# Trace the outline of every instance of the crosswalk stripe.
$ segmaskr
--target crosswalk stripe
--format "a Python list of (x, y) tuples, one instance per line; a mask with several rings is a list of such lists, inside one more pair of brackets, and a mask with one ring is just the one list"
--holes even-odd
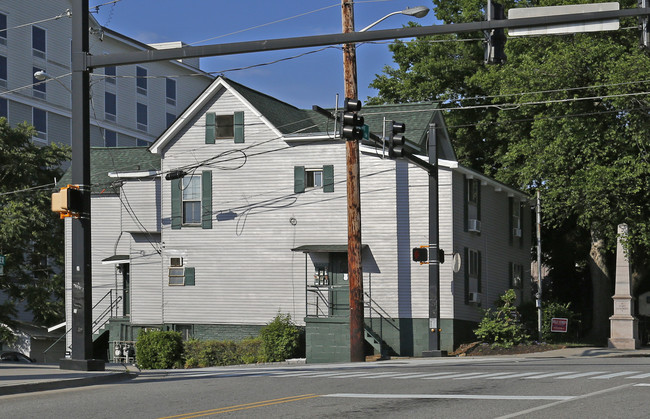
[(483, 379), (485, 378), (498, 376), (512, 374), (511, 372), (501, 372), (499, 373), (493, 373), (483, 374), (478, 376), (468, 377), (464, 377), (454, 378), (457, 380), (467, 380), (477, 378)]
[(630, 379), (637, 379), (650, 378), (650, 373), (643, 373), (645, 374), (634, 375), (636, 376), (625, 377), (625, 378)]
[(552, 377), (556, 377), (562, 375), (570, 374), (574, 374), (576, 372), (570, 371), (567, 371), (563, 372), (557, 372), (549, 373), (533, 376), (524, 377), (524, 379), (538, 379)]
[(486, 378), (489, 379), (497, 380), (504, 379), (517, 378), (522, 377), (529, 376), (537, 374), (537, 372), (530, 372), (526, 373), (519, 373), (501, 376)]
[(405, 373), (397, 373), (383, 372), (385, 373), (379, 373), (363, 376), (358, 377), (362, 379), (377, 378), (388, 378), (394, 376), (402, 375)]
[(618, 377), (622, 376), (627, 375), (638, 373), (638, 371), (624, 371), (622, 372), (614, 373), (602, 376), (592, 377), (589, 378), (591, 379), (606, 379)]
[(576, 374), (565, 376), (556, 377), (559, 379), (571, 379), (585, 377), (594, 375), (603, 374), (607, 373), (608, 372), (597, 371), (593, 372), (589, 372)]
[(481, 373), (475, 373), (477, 372), (473, 373), (464, 373), (447, 375), (431, 377), (425, 377), (421, 379), (433, 380), (440, 379), (445, 379), (461, 377), (474, 376), (481, 375)]
[(449, 372), (440, 372), (438, 373), (423, 373), (408, 375), (406, 376), (394, 377), (392, 378), (399, 379), (420, 378), (435, 376), (453, 374)]

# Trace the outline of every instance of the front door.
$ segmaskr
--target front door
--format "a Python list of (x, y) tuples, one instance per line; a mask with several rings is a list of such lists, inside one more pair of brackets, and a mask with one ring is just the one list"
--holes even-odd
[(331, 316), (349, 316), (349, 287), (347, 263), (347, 253), (330, 253), (330, 272), (329, 274), (331, 286), (330, 297), (331, 306), (330, 313)]
[(122, 264), (123, 292), (122, 298), (123, 316), (126, 317), (130, 316), (130, 294), (129, 296), (130, 290), (130, 264)]

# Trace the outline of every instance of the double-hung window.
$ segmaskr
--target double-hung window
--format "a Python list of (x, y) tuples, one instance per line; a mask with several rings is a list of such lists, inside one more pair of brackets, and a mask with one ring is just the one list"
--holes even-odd
[(211, 171), (204, 171), (199, 174), (191, 175), (187, 175), (179, 179), (173, 179), (171, 182), (171, 229), (180, 229), (186, 226), (196, 226), (206, 229), (212, 229), (212, 175)]
[(6, 98), (0, 97), (0, 117), (3, 117), (8, 118), (8, 102)]
[(175, 80), (171, 78), (166, 78), (166, 103), (171, 106), (176, 106), (176, 80)]
[(523, 288), (523, 283), (524, 267), (520, 264), (510, 263), (509, 267), (510, 275), (510, 288), (519, 289)]
[(47, 143), (47, 111), (37, 108), (32, 108), (32, 123), (37, 132), (35, 139), (39, 140), (43, 142)]
[(105, 75), (105, 83), (108, 84), (115, 85), (116, 83), (116, 77), (117, 75), (116, 66), (107, 66), (109, 67), (105, 67), (104, 71)]
[(147, 77), (147, 69), (136, 65), (136, 89), (137, 93), (143, 95), (147, 95), (148, 80)]
[(182, 257), (172, 257), (170, 260), (170, 264), (168, 274), (168, 284), (171, 286), (195, 286), (195, 281), (194, 277), (195, 275), (195, 268), (185, 266), (184, 262)]
[(7, 15), (3, 13), (0, 13), (0, 45), (6, 45), (7, 43)]
[(515, 240), (517, 240), (520, 247), (523, 247), (523, 224), (524, 206), (517, 200), (513, 198), (509, 198), (508, 201), (509, 210), (508, 214), (509, 220), (509, 242), (511, 245), (515, 243)]
[[(32, 83), (33, 91), (33, 96), (45, 100), (46, 98), (46, 91), (47, 93), (46, 86), (47, 82), (39, 80), (34, 76), (33, 77)], [(38, 72), (43, 70), (37, 67), (32, 67), (32, 73), (33, 75)]]
[(148, 127), (148, 109), (147, 105), (139, 102), (136, 105), (136, 107), (137, 129), (143, 131), (147, 131)]
[(334, 192), (334, 165), (324, 165), (320, 167), (316, 167), (294, 166), (294, 193), (303, 193), (310, 190), (317, 189), (321, 189), (326, 193)]
[(0, 56), (0, 87), (2, 87), (6, 88), (7, 86), (7, 79), (8, 75), (7, 64), (7, 58), (4, 56)]
[(478, 179), (464, 177), (464, 231), (467, 231), (480, 234), (481, 230), (481, 181)]
[(46, 30), (32, 25), (32, 48), (33, 56), (38, 58), (45, 59), (46, 57)]
[(482, 272), (481, 252), (477, 250), (465, 247), (464, 250), (464, 259), (466, 263), (464, 271), (464, 286), (465, 304), (474, 303), (480, 303), (480, 298), (472, 298), (473, 295), (475, 297), (482, 292), (482, 279), (481, 270)]
[(105, 147), (116, 147), (117, 145), (117, 133), (114, 131), (110, 130), (106, 130), (104, 131), (105, 143)]
[(105, 92), (105, 120), (116, 122), (116, 109), (117, 105), (116, 94), (109, 92)]
[(182, 199), (183, 203), (182, 207), (183, 213), (183, 225), (197, 225), (201, 223), (201, 176), (187, 176), (183, 178), (183, 184)]

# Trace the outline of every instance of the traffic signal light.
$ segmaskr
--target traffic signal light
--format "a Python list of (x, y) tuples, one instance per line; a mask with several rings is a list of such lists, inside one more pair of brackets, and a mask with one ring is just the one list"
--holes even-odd
[(60, 188), (60, 191), (52, 194), (51, 208), (53, 212), (58, 212), (61, 218), (72, 216), (79, 216), (83, 207), (82, 194), (78, 185), (67, 185), (66, 187)]
[(417, 248), (413, 248), (413, 261), (422, 263), (424, 262), (428, 262), (428, 250), (427, 248), (419, 247), (415, 247)]
[[(503, 28), (499, 29), (496, 29), (486, 32), (485, 51), (485, 62), (491, 64), (503, 64), (506, 60), (505, 49), (506, 37), (505, 32)], [(487, 20), (506, 20), (504, 7), (497, 3), (488, 2), (487, 11)]]
[(361, 101), (348, 98), (345, 98), (343, 119), (342, 134), (343, 138), (350, 140), (361, 140), (363, 137), (363, 132), (364, 118), (359, 116), (358, 113), (361, 109)]
[(389, 124), (389, 157), (393, 158), (404, 157), (404, 151), (405, 138), (403, 134), (406, 128), (404, 123), (399, 123), (392, 120)]

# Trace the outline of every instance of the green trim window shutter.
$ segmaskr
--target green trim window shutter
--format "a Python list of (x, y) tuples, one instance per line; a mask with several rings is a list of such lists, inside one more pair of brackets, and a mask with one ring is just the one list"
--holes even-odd
[(468, 199), (469, 197), (468, 192), (469, 194), (468, 185), (468, 181), (467, 177), (463, 174), (463, 220), (464, 232), (468, 232)]
[(509, 244), (512, 245), (513, 243), (513, 232), (514, 226), (512, 214), (513, 214), (513, 208), (514, 202), (513, 198), (509, 197), (508, 200), (508, 212), (509, 228), (508, 232)]
[(305, 166), (294, 166), (294, 193), (304, 193), (305, 189)]
[(482, 255), (480, 251), (478, 251), (477, 254), (477, 268), (478, 266), (477, 275), (477, 292), (480, 293), (482, 292)]
[(184, 268), (184, 285), (187, 286), (194, 286), (195, 284), (195, 268), (193, 267), (188, 267)]
[(212, 229), (212, 171), (202, 171), (202, 177), (201, 181), (202, 195), (201, 203), (202, 207), (202, 229)]
[(326, 193), (330, 193), (334, 192), (334, 165), (323, 165), (323, 191)]
[(464, 267), (465, 265), (464, 274), (464, 303), (469, 305), (469, 287), (470, 279), (469, 275), (470, 267), (469, 254), (469, 250), (466, 246), (464, 249)]
[(182, 200), (181, 179), (173, 179), (171, 182), (171, 228), (175, 230), (181, 229), (182, 221)]
[(205, 139), (205, 144), (215, 144), (216, 120), (215, 113), (206, 113), (205, 120), (206, 120)]
[(244, 111), (238, 111), (234, 113), (234, 143), (244, 143)]

